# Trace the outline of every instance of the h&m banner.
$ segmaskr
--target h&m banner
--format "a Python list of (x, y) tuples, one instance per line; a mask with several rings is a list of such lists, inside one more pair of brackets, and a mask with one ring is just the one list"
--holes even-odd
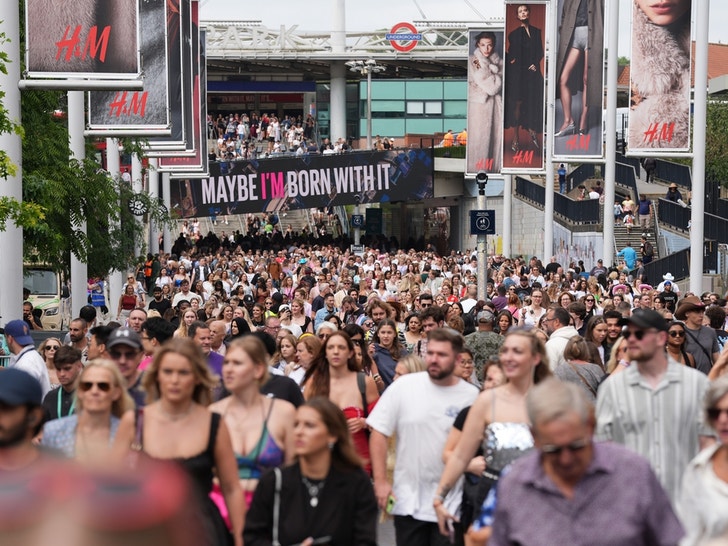
[(604, 84), (604, 10), (605, 0), (558, 0), (558, 27), (556, 57), (557, 81), (551, 86), (550, 93), (555, 105), (555, 126), (553, 146), (554, 160), (576, 162), (583, 158), (603, 158), (603, 142), (602, 127)]
[(489, 173), (500, 173), (502, 166), (503, 114), (503, 68), (504, 34), (503, 30), (481, 29), (470, 29), (469, 34), (469, 42), (467, 122), (468, 138), (466, 154), (466, 173), (473, 174), (482, 171)]
[(202, 179), (171, 180), (172, 208), (180, 218), (224, 214), (254, 213), (359, 204), (421, 200), (433, 197), (434, 162), (430, 148), (402, 150), (353, 152), (339, 155), (309, 155), (250, 161), (210, 162), (209, 177)]
[(175, 47), (179, 50), (179, 34), (173, 34), (168, 31), (168, 25), (175, 21), (175, 17), (168, 17), (167, 0), (144, 0), (140, 5), (141, 50), (144, 64), (144, 76), (143, 89), (139, 91), (91, 91), (88, 95), (88, 127), (87, 134), (104, 136), (115, 135), (155, 134), (170, 135), (169, 99), (168, 88), (169, 81), (167, 52)]
[[(140, 74), (140, 65), (138, 41), (138, 0), (25, 0), (26, 49), (25, 53), (27, 73), (30, 78), (80, 78), (92, 80), (137, 79)], [(3, 0), (10, 5), (14, 0)]]
[(544, 167), (543, 141), (544, 137), (545, 83), (544, 75), (545, 63), (544, 55), (545, 45), (545, 38), (548, 34), (547, 21), (547, 5), (542, 2), (519, 3), (508, 0), (505, 4), (505, 32), (507, 36), (504, 69), (504, 120), (503, 147), (503, 172), (518, 173), (533, 171), (543, 171)]
[(643, 0), (638, 0), (634, 2), (632, 16), (632, 45), (630, 63), (630, 78), (631, 94), (627, 150), (629, 155), (644, 155), (655, 154), (686, 155), (690, 147), (691, 49), (691, 0), (678, 0), (656, 4)]

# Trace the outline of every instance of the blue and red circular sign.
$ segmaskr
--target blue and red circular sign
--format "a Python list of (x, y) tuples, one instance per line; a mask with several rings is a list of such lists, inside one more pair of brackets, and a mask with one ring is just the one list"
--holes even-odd
[(420, 40), (422, 40), (422, 34), (418, 32), (413, 24), (406, 22), (401, 22), (394, 25), (390, 31), (384, 37), (389, 40), (393, 48), (400, 52), (408, 52), (415, 48)]

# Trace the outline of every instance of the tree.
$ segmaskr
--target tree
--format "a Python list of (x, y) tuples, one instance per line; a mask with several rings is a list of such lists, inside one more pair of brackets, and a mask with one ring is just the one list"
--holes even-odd
[(719, 182), (724, 186), (728, 186), (728, 140), (725, 135), (728, 135), (728, 103), (724, 102), (709, 102), (707, 112), (706, 145), (705, 155), (706, 159), (706, 179)]

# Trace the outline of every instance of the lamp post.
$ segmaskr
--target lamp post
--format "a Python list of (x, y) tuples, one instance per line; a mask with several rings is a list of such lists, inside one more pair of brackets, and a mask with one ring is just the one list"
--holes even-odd
[[(477, 286), (478, 300), (484, 300), (486, 297), (486, 277), (487, 241), (485, 233), (477, 235)], [(483, 171), (479, 171), (476, 175), (476, 181), (478, 188), (477, 206), (480, 211), (485, 210), (487, 205), (487, 200), (485, 190), (488, 180), (488, 175)]]
[[(382, 72), (386, 70), (386, 66), (379, 64), (373, 59), (355, 60), (345, 62), (350, 71), (359, 73), (367, 76), (367, 116), (366, 135), (367, 149), (372, 150), (372, 125), (371, 102), (371, 90), (372, 74)], [(356, 226), (354, 232), (354, 244), (359, 246), (361, 237), (361, 228)], [(358, 202), (354, 210), (356, 215), (360, 215), (360, 205)]]

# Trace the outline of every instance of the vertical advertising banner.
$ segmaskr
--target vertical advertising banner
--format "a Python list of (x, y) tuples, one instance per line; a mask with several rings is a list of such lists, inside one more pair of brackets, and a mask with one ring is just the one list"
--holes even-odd
[[(29, 78), (84, 78), (100, 80), (107, 79), (137, 79), (140, 72), (138, 37), (138, 0), (133, 0), (26, 0), (25, 6), (26, 44), (26, 65)], [(14, 0), (3, 0), (8, 4), (12, 4)]]
[(473, 174), (482, 171), (489, 173), (500, 173), (502, 167), (503, 133), (503, 68), (504, 34), (503, 30), (471, 29), (469, 33), (469, 44), (467, 122), (468, 140), (466, 154), (466, 173)]
[(140, 3), (140, 15), (141, 49), (143, 61), (144, 82), (142, 91), (91, 91), (88, 96), (88, 135), (132, 135), (140, 133), (166, 135), (170, 134), (167, 51), (175, 47), (179, 50), (180, 44), (168, 43), (167, 18), (166, 0), (146, 0)]
[(531, 2), (527, 4), (506, 1), (505, 6), (505, 17), (506, 49), (504, 68), (504, 120), (503, 147), (503, 171), (514, 172), (542, 171), (544, 167), (543, 144), (544, 135), (545, 87), (544, 71), (546, 66), (544, 56), (547, 15), (547, 6), (543, 3)]
[(603, 158), (603, 143), (602, 126), (604, 86), (604, 10), (605, 0), (558, 0), (558, 28), (556, 52), (556, 81), (550, 90), (554, 92), (555, 116), (553, 151), (554, 158), (560, 161), (578, 161), (584, 158)]
[(656, 4), (647, 0), (635, 0), (632, 15), (632, 43), (630, 63), (630, 85), (631, 89), (628, 140), (628, 154), (633, 155), (647, 155), (651, 151), (663, 155), (667, 152), (678, 155), (689, 151), (690, 143), (691, 50), (691, 0), (677, 0)]

